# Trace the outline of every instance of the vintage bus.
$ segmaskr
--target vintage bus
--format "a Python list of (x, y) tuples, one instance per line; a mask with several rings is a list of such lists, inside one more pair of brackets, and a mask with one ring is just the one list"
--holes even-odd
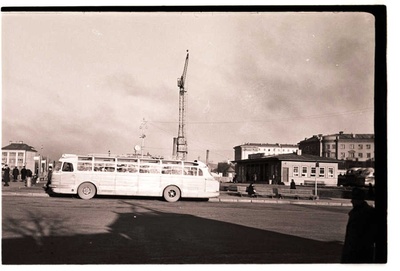
[(114, 195), (163, 197), (167, 202), (175, 202), (182, 198), (210, 198), (219, 196), (219, 182), (212, 177), (206, 165), (199, 161), (190, 162), (174, 160), (135, 158), (128, 157), (92, 155), (63, 154), (53, 171), (52, 180), (49, 187), (54, 193), (65, 194), (76, 194), (82, 199), (90, 199), (97, 195)]

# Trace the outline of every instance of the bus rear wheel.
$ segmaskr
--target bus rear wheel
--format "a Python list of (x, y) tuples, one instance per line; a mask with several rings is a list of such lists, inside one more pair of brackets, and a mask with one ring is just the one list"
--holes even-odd
[(90, 199), (94, 197), (96, 193), (96, 189), (94, 185), (91, 183), (82, 183), (78, 188), (78, 195), (81, 199), (85, 199), (86, 200)]
[(164, 199), (168, 202), (175, 202), (179, 200), (181, 196), (181, 193), (178, 187), (174, 186), (169, 186), (165, 188), (163, 194)]

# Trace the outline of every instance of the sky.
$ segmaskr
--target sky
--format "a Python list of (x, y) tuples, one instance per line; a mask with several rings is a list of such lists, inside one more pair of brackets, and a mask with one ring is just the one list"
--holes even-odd
[(42, 154), (56, 160), (64, 153), (105, 153), (118, 154), (134, 153), (134, 146), (143, 144), (140, 135), (145, 134), (144, 152), (169, 158), (172, 154), (173, 137), (178, 136), (179, 102), (179, 90), (176, 79), (182, 75), (187, 49), (189, 54), (186, 82), (186, 133), (188, 145), (188, 159), (205, 160), (208, 149), (210, 162), (234, 160), (234, 147), (247, 142), (293, 144), (317, 134), (354, 133), (374, 133), (374, 18), (371, 14), (359, 12), (262, 12), (240, 13), (224, 12), (142, 13), (130, 12), (112, 13), (108, 12), (38, 13), (2, 13), (2, 147), (8, 145), (10, 141), (21, 141), (32, 146)]

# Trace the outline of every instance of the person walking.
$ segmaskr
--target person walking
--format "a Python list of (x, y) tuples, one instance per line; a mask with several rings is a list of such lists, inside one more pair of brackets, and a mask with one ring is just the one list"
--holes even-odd
[(294, 179), (292, 179), (290, 185), (290, 189), (296, 189), (296, 185), (294, 181)]
[(21, 182), (25, 182), (26, 181), (27, 171), (24, 165), (23, 168), (21, 170)]
[(48, 189), (50, 184), (51, 184), (52, 176), (52, 166), (49, 166), (47, 176), (47, 182), (44, 187), (46, 191)]
[(10, 178), (10, 169), (7, 164), (6, 164), (3, 171), (4, 176), (3, 174), (4, 184), (5, 182), (4, 186), (9, 186)]
[(19, 172), (18, 168), (16, 167), (15, 166), (12, 172), (13, 176), (13, 182), (16, 182), (18, 180)]
[(341, 263), (374, 263), (375, 246), (377, 229), (375, 208), (369, 205), (365, 200), (365, 192), (360, 188), (355, 187), (352, 191), (352, 198), (351, 202), (354, 208), (349, 213), (349, 217), (346, 229), (345, 240), (343, 248)]

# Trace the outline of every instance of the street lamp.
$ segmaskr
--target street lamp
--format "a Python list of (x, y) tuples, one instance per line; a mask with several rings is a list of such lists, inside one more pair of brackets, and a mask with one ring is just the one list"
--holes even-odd
[(142, 136), (138, 137), (142, 139), (141, 146), (141, 158), (143, 158), (144, 141), (146, 136), (144, 132), (145, 129), (147, 129), (147, 122), (144, 117), (143, 120), (139, 128), (141, 131), (141, 135)]
[(319, 162), (316, 162), (316, 166), (315, 169), (316, 167), (315, 178), (315, 196), (316, 200), (318, 198), (317, 191), (317, 175), (319, 164)]

